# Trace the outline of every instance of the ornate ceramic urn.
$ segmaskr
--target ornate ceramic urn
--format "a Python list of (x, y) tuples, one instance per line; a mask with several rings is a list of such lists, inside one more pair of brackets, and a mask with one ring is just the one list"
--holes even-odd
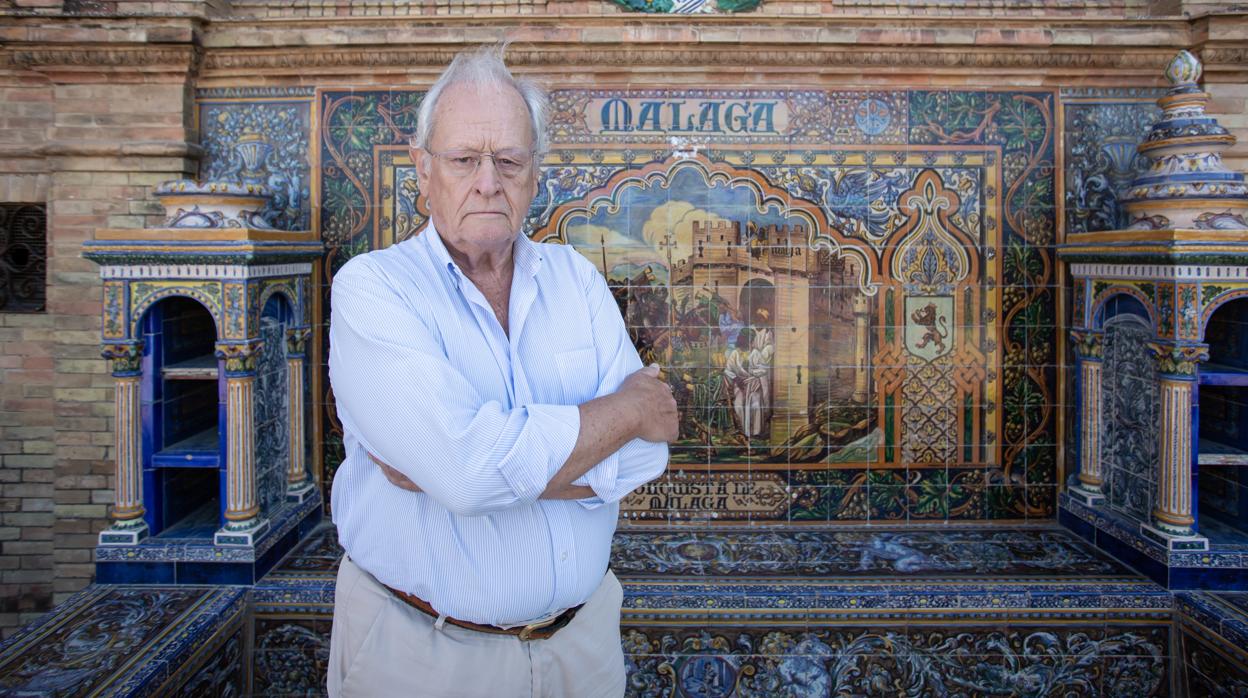
[(260, 184), (218, 181), (199, 182), (192, 180), (173, 180), (160, 184), (153, 193), (165, 208), (166, 216), (164, 226), (168, 228), (239, 228), (270, 229), (273, 227), (259, 214), (269, 199), (268, 189)]

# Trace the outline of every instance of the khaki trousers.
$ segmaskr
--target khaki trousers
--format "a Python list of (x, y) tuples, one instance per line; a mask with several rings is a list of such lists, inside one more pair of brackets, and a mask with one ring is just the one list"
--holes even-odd
[(624, 694), (626, 677), (620, 635), (622, 588), (611, 571), (570, 623), (548, 639), (522, 642), (514, 636), (476, 632), (444, 623), (441, 629), (436, 628), (434, 619), (402, 602), (366, 572), (344, 557), (338, 572), (328, 672), (328, 690), (330, 697), (399, 696), (522, 698), (618, 698)]

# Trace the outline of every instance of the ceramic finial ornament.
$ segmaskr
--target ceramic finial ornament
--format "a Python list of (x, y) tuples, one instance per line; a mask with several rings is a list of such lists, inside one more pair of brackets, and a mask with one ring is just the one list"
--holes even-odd
[(1172, 86), (1158, 102), (1164, 113), (1138, 147), (1138, 152), (1150, 160), (1150, 168), (1132, 181), (1123, 204), (1128, 216), (1127, 227), (1134, 230), (1185, 229), (1204, 230), (1248, 230), (1248, 188), (1242, 173), (1230, 171), (1223, 165), (1221, 153), (1235, 144), (1236, 138), (1204, 111), (1210, 98), (1197, 84), (1203, 68), (1194, 55), (1184, 49), (1168, 64), (1165, 74)]
[(1197, 86), (1203, 71), (1201, 63), (1193, 54), (1186, 50), (1181, 50), (1171, 61), (1168, 65), (1165, 74), (1167, 78), (1173, 87)]

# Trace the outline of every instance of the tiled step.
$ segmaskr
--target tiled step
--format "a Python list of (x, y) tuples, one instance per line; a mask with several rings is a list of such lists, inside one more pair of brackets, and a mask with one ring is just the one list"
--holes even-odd
[(77, 594), (0, 645), (0, 696), (52, 696), (243, 695), (246, 673), (246, 587), (226, 587), (94, 585)]
[(1175, 616), (1179, 634), (1179, 650), (1184, 684), (1189, 688), (1188, 696), (1248, 696), (1248, 592), (1180, 592), (1175, 595)]
[[(1176, 617), (1174, 596), (1061, 529), (1038, 527), (850, 531), (755, 529), (620, 531), (612, 559), (625, 590), (622, 635), (629, 671), (629, 695), (741, 696), (776, 695), (1119, 695), (1168, 695), (1183, 688), (1239, 687), (1248, 659), (1235, 645), (1248, 648), (1248, 600), (1237, 595), (1181, 594)], [(324, 688), (339, 549), (333, 527), (320, 526), (255, 587), (92, 586), (0, 647), (0, 694), (20, 693), (139, 695), (244, 692), (259, 696), (319, 694)], [(249, 649), (244, 643), (250, 626), (254, 640)]]
[[(912, 689), (911, 694), (1096, 695), (1113, 686), (1141, 686), (1140, 696), (1170, 693), (1171, 595), (1060, 528), (979, 528), (908, 530), (787, 530), (783, 529), (621, 530), (615, 538), (612, 566), (624, 585), (623, 637), (630, 674), (629, 695), (727, 696), (736, 695), (793, 695), (892, 695)], [(323, 671), (332, 612), (334, 572), (339, 556), (332, 527), (319, 529), (255, 588), (256, 642), (254, 685), (257, 695), (280, 695), (308, 689), (303, 678)]]

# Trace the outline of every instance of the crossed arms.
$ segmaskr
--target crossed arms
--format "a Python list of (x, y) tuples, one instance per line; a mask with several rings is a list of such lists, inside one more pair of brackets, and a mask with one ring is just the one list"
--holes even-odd
[(654, 368), (642, 369), (606, 283), (592, 268), (580, 278), (589, 310), (599, 371), (597, 396), (578, 405), (526, 404), (507, 409), (497, 401), (485, 399), (446, 355), (419, 296), (405, 297), (395, 290), (388, 274), (363, 257), (348, 264), (334, 278), (330, 337), (330, 375), (342, 423), (395, 485), (426, 494), (454, 513), (474, 516), (543, 499), (578, 499), (588, 508), (615, 501), (660, 473), (666, 464), (666, 442), (676, 437), (677, 415), (674, 399)]

